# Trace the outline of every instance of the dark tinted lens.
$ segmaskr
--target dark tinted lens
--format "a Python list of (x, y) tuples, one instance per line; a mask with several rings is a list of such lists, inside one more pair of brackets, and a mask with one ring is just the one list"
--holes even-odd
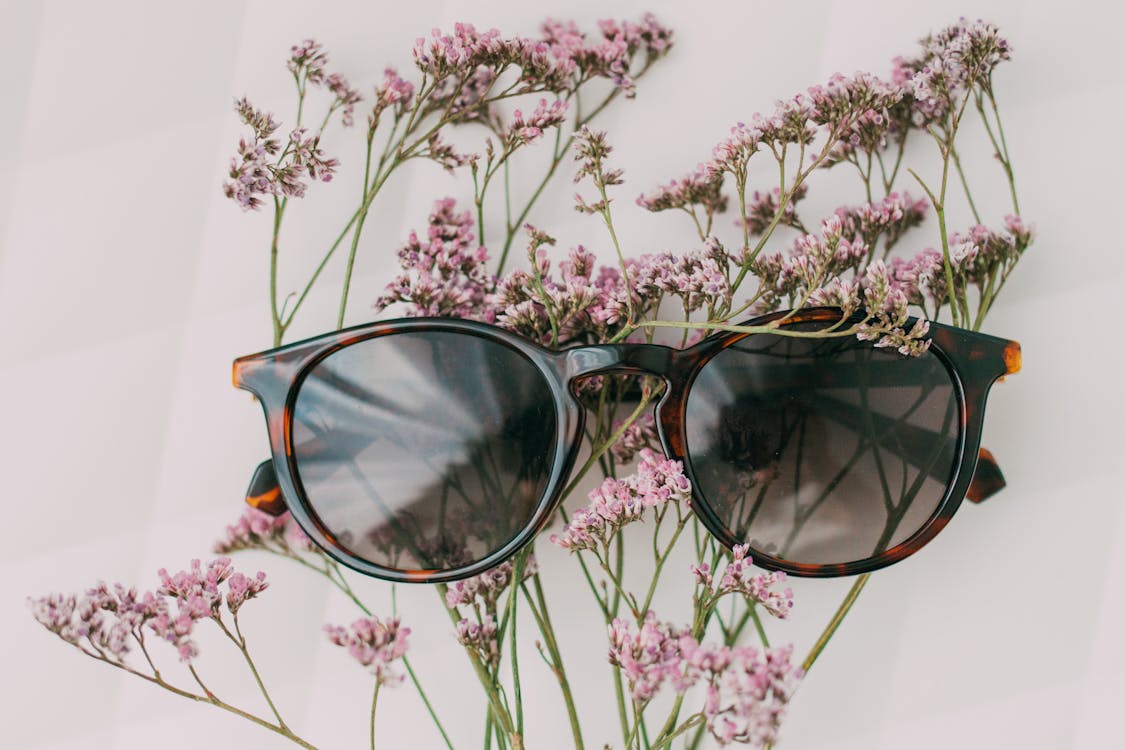
[(496, 551), (526, 527), (544, 493), (555, 455), (556, 423), (554, 400), (544, 376), (525, 356), (500, 343), (472, 335), (446, 332), (404, 332), (365, 340), (332, 353), (316, 365), (302, 382), (294, 406), (292, 431), (298, 482), (324, 529), (352, 554), (381, 566), (397, 569), (448, 569), (473, 563)]
[(795, 563), (818, 564), (845, 563), (874, 556), (904, 541), (927, 521), (944, 496), (955, 461), (959, 430), (958, 407), (953, 385), (944, 364), (932, 352), (911, 359), (851, 338), (807, 339), (765, 334), (752, 335), (725, 349), (707, 363), (692, 386), (687, 403), (687, 448), (698, 491), (728, 529), (756, 549)]

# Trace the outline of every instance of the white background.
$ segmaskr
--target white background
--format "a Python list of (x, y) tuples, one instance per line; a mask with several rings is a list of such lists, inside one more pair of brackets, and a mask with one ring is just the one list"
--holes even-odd
[[(1124, 16), (1100, 3), (842, 3), (555, 3), (416, 3), (210, 3), (4, 3), (0, 10), (7, 60), (0, 68), (0, 384), (4, 544), (0, 548), (0, 737), (4, 748), (288, 747), (288, 743), (240, 720), (164, 693), (86, 659), (39, 629), (23, 608), (26, 595), (81, 589), (100, 578), (153, 586), (157, 567), (185, 567), (237, 515), (249, 471), (267, 452), (258, 405), (230, 386), (230, 360), (269, 345), (266, 286), (268, 215), (243, 215), (219, 190), (241, 129), (229, 105), (243, 92), (287, 120), (292, 102), (284, 61), (290, 44), (311, 35), (326, 43), (336, 69), (367, 90), (388, 62), (407, 70), (414, 37), (459, 19), (529, 35), (541, 17), (635, 17), (649, 7), (677, 32), (675, 52), (639, 86), (639, 97), (603, 118), (627, 176), (618, 219), (630, 253), (692, 246), (686, 225), (635, 209), (631, 197), (694, 166), (733, 123), (838, 70), (887, 73), (892, 55), (912, 53), (915, 38), (967, 14), (997, 21), (1015, 51), (996, 79), (1025, 212), (1040, 234), (989, 320), (988, 330), (1023, 342), (1025, 370), (993, 390), (984, 442), (1000, 459), (1010, 487), (983, 507), (965, 507), (944, 533), (918, 556), (878, 574), (792, 704), (782, 748), (1121, 748), (1125, 691), (1125, 515), (1122, 511), (1121, 303), (1125, 266), (1121, 237), (1121, 128), (1125, 113), (1119, 30)], [(268, 558), (241, 557), (238, 565), (269, 570), (274, 586), (244, 614), (251, 643), (290, 723), (323, 749), (364, 747), (368, 679), (318, 632), (324, 621), (348, 622), (354, 611), (309, 576)], [(573, 569), (560, 551), (540, 554), (581, 700), (588, 747), (615, 739), (601, 626)], [(459, 747), (479, 747), (482, 710), (473, 681), (430, 590), (400, 590), (399, 605), (412, 628), (415, 661)], [(410, 228), (422, 226), (434, 196), (466, 196), (466, 184), (420, 169), (384, 197), (370, 219), (349, 320), (360, 323), (391, 271), (389, 259)], [(346, 164), (338, 179), (293, 209), (282, 288), (295, 287), (354, 199), (361, 135), (353, 131), (327, 144)], [(554, 686), (527, 642), (529, 748), (562, 748), (568, 736)], [(771, 629), (775, 641), (793, 640), (803, 654), (849, 582), (797, 581), (794, 622)], [(438, 747), (416, 698), (405, 688), (384, 693), (378, 736), (385, 748)], [(596, 224), (572, 213), (566, 176), (534, 217), (567, 247), (581, 241), (608, 253)], [(969, 131), (964, 145), (985, 214), (994, 224), (1006, 210), (1006, 191), (979, 132)], [(263, 711), (229, 650), (205, 640), (202, 668), (230, 700)], [(298, 337), (331, 327), (338, 266), (303, 315)], [(687, 600), (688, 575), (681, 567), (670, 573), (663, 612)], [(389, 587), (364, 580), (361, 591), (383, 613), (389, 612)], [(857, 199), (843, 192), (822, 195), (823, 206)]]

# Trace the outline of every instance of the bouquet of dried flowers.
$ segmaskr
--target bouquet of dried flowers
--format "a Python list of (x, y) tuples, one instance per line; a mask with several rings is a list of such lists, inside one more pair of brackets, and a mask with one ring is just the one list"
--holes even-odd
[[(604, 109), (634, 96), (639, 82), (672, 50), (673, 33), (650, 15), (636, 21), (603, 21), (595, 34), (549, 19), (537, 38), (510, 37), (464, 24), (416, 41), (411, 75), (389, 68), (369, 90), (354, 89), (313, 39), (294, 46), (287, 62), (296, 90), (296, 115), (286, 133), (275, 116), (240, 98), (234, 107), (247, 128), (222, 189), (243, 210), (272, 212), (269, 254), (271, 341), (278, 346), (332, 259), (346, 255), (336, 326), (347, 316), (354, 266), (370, 208), (407, 162), (433, 162), (472, 188), (463, 209), (452, 197), (436, 200), (424, 229), (410, 234), (398, 252), (400, 271), (374, 302), (376, 311), (476, 319), (502, 326), (547, 347), (654, 340), (659, 329), (673, 329), (681, 345), (738, 325), (741, 316), (816, 305), (843, 308), (845, 322), (824, 335), (855, 336), (910, 356), (926, 351), (930, 323), (947, 313), (954, 325), (978, 330), (1033, 236), (1020, 214), (1015, 179), (993, 85), (993, 69), (1011, 56), (1009, 45), (992, 24), (962, 20), (924, 39), (913, 56), (894, 58), (888, 80), (866, 73), (835, 76), (741, 123), (693, 170), (635, 198), (648, 212), (681, 211), (698, 241), (691, 249), (634, 255), (617, 234), (614, 218), (625, 181), (606, 134), (590, 127)], [(786, 705), (868, 580), (862, 574), (805, 658), (795, 662), (793, 645), (771, 645), (764, 621), (790, 616), (794, 602), (783, 572), (756, 572), (744, 544), (729, 550), (704, 533), (688, 507), (692, 489), (680, 463), (662, 457), (649, 407), (662, 386), (640, 376), (598, 378), (581, 393), (593, 415), (588, 455), (566, 494), (592, 471), (602, 476), (581, 507), (563, 510), (549, 544), (574, 559), (578, 585), (588, 587), (608, 633), (608, 663), (623, 748), (698, 747), (704, 741), (767, 747), (775, 743)], [(310, 748), (283, 718), (252, 659), (239, 617), (245, 604), (267, 589), (266, 575), (235, 572), (228, 555), (253, 550), (289, 560), (323, 577), (359, 608), (354, 623), (324, 627), (329, 642), (343, 648), (373, 677), (369, 737), (374, 748), (379, 692), (410, 679), (447, 748), (465, 747), (467, 738), (450, 737), (408, 656), (410, 630), (396, 616), (376, 616), (355, 592), (344, 570), (289, 519), (248, 509), (214, 546), (220, 557), (173, 574), (160, 570), (158, 588), (146, 591), (101, 583), (81, 594), (43, 596), (29, 601), (34, 617), (48, 630), (89, 656), (183, 697), (222, 708)], [(534, 624), (540, 655), (559, 687), (576, 749), (587, 745), (535, 555), (530, 549), (481, 576), (435, 587), (486, 699), (484, 746), (522, 749), (526, 731), (516, 645), (518, 620)], [(277, 284), (286, 215), (314, 182), (331, 182), (340, 162), (326, 153), (325, 134), (338, 125), (363, 132), (363, 174), (355, 209), (330, 239), (304, 288), (283, 295)], [(548, 183), (568, 171), (579, 185), (575, 208), (603, 222), (612, 260), (604, 265), (584, 246), (555, 258), (555, 237), (528, 222)], [(1011, 213), (995, 228), (979, 213), (956, 146), (967, 116), (986, 132), (1011, 197)], [(215, 627), (240, 654), (270, 710), (261, 716), (222, 700), (204, 681), (197, 629)], [(693, 592), (685, 614), (657, 616), (652, 603), (673, 549), (693, 544)], [(858, 196), (816, 221), (801, 208), (816, 173), (855, 170)], [(510, 176), (530, 149), (547, 149), (546, 169), (526, 195), (513, 194)], [(651, 551), (646, 586), (625, 578), (626, 544)], [(904, 239), (929, 231), (931, 247), (903, 256)], [(184, 683), (167, 677), (168, 644), (186, 670)], [(947, 206), (958, 190), (972, 214), (954, 221)], [(454, 146), (453, 130), (474, 135), (475, 147)], [(515, 247), (524, 247), (524, 268), (511, 268)]]

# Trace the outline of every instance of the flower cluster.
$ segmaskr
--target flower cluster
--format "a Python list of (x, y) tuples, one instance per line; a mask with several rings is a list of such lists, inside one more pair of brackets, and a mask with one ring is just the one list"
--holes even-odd
[[(659, 450), (659, 443), (655, 420), (651, 413), (647, 413), (638, 417), (629, 425), (610, 449), (615, 459), (622, 464), (629, 464), (642, 449)], [(614, 432), (619, 429), (624, 420), (619, 420), (614, 426)]]
[(236, 615), (245, 602), (257, 596), (268, 587), (263, 571), (251, 577), (234, 570), (228, 558), (217, 558), (203, 568), (199, 560), (193, 560), (189, 569), (170, 575), (163, 568), (158, 572), (162, 583), (157, 590), (140, 592), (117, 583), (111, 586), (101, 582), (81, 595), (50, 595), (28, 600), (35, 619), (47, 629), (88, 654), (122, 666), (133, 645), (144, 648), (146, 631), (175, 646), (182, 661), (189, 662), (198, 656), (199, 650), (192, 636), (196, 623), (204, 619), (221, 623), (223, 603), (230, 613)]
[(243, 98), (235, 102), (235, 108), (245, 124), (253, 129), (253, 138), (240, 140), (238, 154), (232, 161), (228, 175), (230, 180), (223, 185), (225, 195), (236, 202), (246, 211), (260, 208), (263, 196), (303, 197), (308, 187), (303, 178), (327, 182), (331, 180), (339, 163), (336, 159), (327, 157), (319, 145), (320, 133), (309, 135), (305, 128), (297, 128), (290, 133), (284, 150), (274, 135), (279, 125), (272, 115), (255, 109), (247, 99)]
[(213, 552), (220, 555), (226, 555), (240, 550), (258, 549), (282, 553), (314, 550), (314, 544), (293, 520), (288, 511), (276, 517), (247, 506), (235, 523), (227, 526), (224, 535), (213, 544)]
[(710, 173), (702, 163), (695, 170), (679, 179), (675, 179), (666, 185), (659, 186), (652, 192), (639, 196), (636, 201), (637, 205), (654, 212), (676, 209), (689, 209), (695, 206), (700, 206), (708, 217), (723, 212), (727, 209), (727, 198), (722, 194), (723, 178), (722, 173)]
[(843, 235), (851, 240), (860, 239), (873, 251), (880, 238), (884, 238), (884, 257), (906, 232), (922, 223), (926, 215), (929, 205), (926, 199), (914, 199), (907, 193), (892, 192), (881, 201), (853, 207), (840, 207), (834, 212), (841, 218)]
[(901, 89), (866, 73), (857, 73), (850, 77), (835, 73), (826, 84), (811, 87), (787, 100), (778, 102), (772, 115), (755, 114), (749, 123), (741, 122), (732, 127), (729, 136), (714, 147), (711, 160), (704, 167), (710, 175), (726, 173), (733, 175), (737, 184), (745, 184), (749, 159), (760, 150), (767, 149), (778, 155), (783, 147), (793, 144), (804, 146), (812, 142), (819, 126), (831, 139), (838, 159), (855, 147), (870, 148), (881, 143), (890, 124), (888, 111), (901, 98)]
[(627, 317), (627, 296), (631, 292), (622, 281), (620, 271), (615, 267), (595, 265), (595, 256), (581, 245), (570, 250), (568, 259), (559, 263), (558, 276), (554, 276), (546, 247), (554, 244), (554, 239), (528, 225), (527, 229), (532, 238), (527, 252), (531, 263), (531, 271), (517, 270), (511, 271), (498, 281), (487, 302), (495, 312), (495, 323), (533, 340), (559, 343), (582, 339), (604, 340), (612, 336)]
[(623, 479), (606, 478), (600, 486), (589, 493), (589, 505), (576, 511), (560, 535), (551, 535), (550, 541), (572, 552), (583, 550), (598, 550), (607, 545), (616, 533), (626, 525), (641, 518), (646, 509), (664, 506), (669, 503), (689, 503), (691, 495), (690, 481), (683, 475), (682, 463), (667, 459), (646, 448), (641, 450), (635, 473)]
[(407, 651), (410, 629), (402, 626), (398, 618), (381, 619), (377, 617), (368, 617), (356, 620), (349, 627), (326, 625), (324, 629), (330, 642), (346, 649), (353, 658), (372, 673), (379, 684), (394, 685), (401, 683), (403, 676), (395, 670), (395, 663), (403, 658)]
[(414, 84), (400, 76), (395, 68), (387, 67), (384, 72), (383, 81), (375, 86), (374, 104), (371, 112), (368, 117), (369, 132), (373, 132), (377, 127), (380, 121), (382, 113), (389, 107), (396, 116), (400, 117), (410, 108), (414, 95)]
[[(796, 213), (797, 203), (807, 196), (808, 184), (803, 182), (793, 190), (779, 216), (779, 205), (782, 201), (781, 188), (775, 188), (770, 191), (759, 191), (755, 190), (747, 204), (745, 225), (751, 237), (764, 234), (772, 226), (785, 226), (797, 229), (803, 233), (808, 233)], [(736, 226), (741, 226), (743, 221), (740, 217), (736, 222)]]
[(636, 293), (643, 299), (669, 296), (679, 298), (685, 311), (690, 312), (706, 307), (709, 311), (728, 308), (731, 299), (732, 291), (728, 275), (730, 266), (728, 257), (720, 242), (715, 237), (709, 237), (701, 249), (677, 255), (670, 252), (665, 252), (643, 256), (631, 265), (631, 275)]
[(451, 198), (435, 201), (424, 240), (412, 231), (406, 243), (397, 253), (403, 272), (392, 281), (375, 303), (375, 310), (380, 311), (397, 302), (407, 304), (407, 316), (436, 316), (490, 319), (489, 312), (484, 304), (487, 291), (495, 282), (486, 269), (487, 249), (482, 246), (474, 246), (473, 224), (469, 211), (457, 213), (455, 201)]
[[(487, 610), (494, 609), (499, 597), (510, 585), (514, 569), (514, 562), (509, 560), (479, 575), (450, 584), (445, 595), (446, 606), (452, 610), (460, 606), (481, 607)], [(538, 564), (534, 555), (530, 555), (523, 568), (521, 579), (525, 580), (538, 572)]]
[(645, 706), (666, 684), (679, 694), (698, 684), (705, 685), (706, 697), (702, 713), (708, 729), (721, 745), (737, 742), (761, 747), (776, 740), (785, 709), (801, 675), (791, 664), (792, 647), (786, 647), (764, 650), (741, 646), (730, 647), (698, 642), (688, 631), (662, 622), (650, 610), (640, 624), (616, 617), (609, 626), (609, 662), (621, 669), (629, 686), (631, 697), (638, 706)]
[(804, 234), (796, 239), (788, 255), (783, 256), (781, 252), (759, 256), (752, 264), (752, 269), (761, 281), (768, 307), (776, 307), (783, 298), (788, 298), (792, 307), (800, 307), (826, 285), (850, 271), (854, 271), (868, 257), (869, 249), (862, 237), (845, 235), (843, 219), (836, 213), (823, 220), (820, 234)]
[(535, 110), (526, 117), (519, 108), (514, 111), (512, 120), (506, 127), (502, 135), (506, 148), (512, 149), (520, 145), (526, 145), (539, 139), (547, 129), (558, 126), (565, 121), (568, 105), (564, 100), (557, 100), (549, 104), (546, 99), (541, 99)]
[(459, 644), (477, 655), (481, 662), (490, 666), (494, 666), (499, 663), (500, 653), (496, 621), (494, 615), (486, 614), (478, 621), (474, 621), (468, 618), (462, 618), (457, 624), (455, 636)]
[(503, 37), (497, 29), (478, 31), (472, 24), (458, 23), (450, 34), (434, 29), (429, 38), (421, 37), (416, 41), (413, 52), (415, 63), (421, 72), (435, 81), (458, 81), (464, 83), (476, 78), (478, 92), (481, 80), (488, 80), (487, 87), (505, 70), (514, 66), (520, 70), (517, 92), (550, 90), (557, 93), (575, 88), (581, 81), (597, 78), (607, 78), (629, 97), (634, 93), (634, 71), (638, 64), (643, 68), (668, 52), (672, 43), (671, 31), (649, 14), (639, 22), (603, 20), (599, 25), (602, 38), (590, 41), (574, 24), (550, 20), (543, 24), (541, 38)]
[(956, 104), (974, 88), (990, 91), (992, 72), (999, 63), (1011, 59), (1011, 47), (1007, 40), (999, 35), (997, 26), (982, 20), (969, 21), (962, 17), (958, 22), (921, 40), (922, 51), (918, 56), (911, 58), (898, 57), (894, 59), (893, 80), (903, 86), (911, 100), (911, 117), (914, 124), (920, 126), (943, 121), (955, 111)]
[(786, 574), (780, 571), (754, 574), (752, 568), (752, 558), (748, 556), (748, 545), (735, 545), (716, 587), (714, 579), (715, 575), (708, 563), (692, 564), (690, 568), (697, 582), (704, 590), (702, 596), (709, 605), (721, 597), (736, 593), (746, 596), (752, 603), (760, 605), (773, 616), (784, 619), (790, 614), (793, 604), (793, 594), (791, 589), (777, 590), (773, 588), (786, 580)]

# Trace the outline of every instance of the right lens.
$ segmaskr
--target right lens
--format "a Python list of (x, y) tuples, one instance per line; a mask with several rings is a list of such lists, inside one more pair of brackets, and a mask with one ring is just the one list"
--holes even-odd
[(752, 334), (722, 350), (702, 368), (688, 395), (686, 410), (687, 451), (697, 490), (734, 537), (775, 558), (801, 564), (841, 564), (874, 557), (910, 537), (931, 517), (945, 495), (955, 463), (960, 429), (958, 399), (948, 370), (934, 352), (910, 358), (853, 338), (799, 338), (777, 334)]
[(527, 527), (546, 490), (557, 446), (555, 401), (546, 378), (526, 356), (499, 341), (466, 333), (443, 331), (406, 331), (365, 339), (331, 353), (311, 368), (300, 384), (293, 409), (292, 438), (297, 483), (321, 527), (340, 547), (373, 564), (396, 570), (447, 570), (472, 564), (491, 555)]

